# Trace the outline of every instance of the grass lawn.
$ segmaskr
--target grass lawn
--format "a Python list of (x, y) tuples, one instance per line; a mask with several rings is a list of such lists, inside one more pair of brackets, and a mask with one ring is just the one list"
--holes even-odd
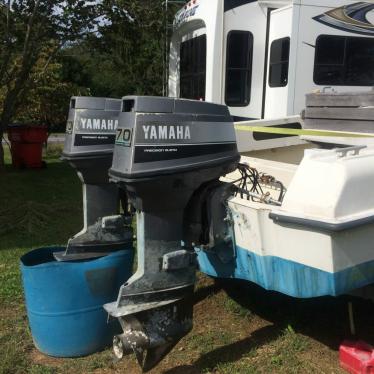
[[(195, 315), (193, 332), (181, 341), (166, 359), (150, 373), (179, 374), (217, 373), (228, 374), (267, 373), (340, 373), (337, 350), (341, 341), (350, 335), (345, 299), (324, 298), (313, 300), (297, 300), (275, 293), (267, 292), (253, 285), (238, 282), (232, 283), (218, 283), (200, 274), (195, 297)], [(82, 224), (81, 199), (81, 186), (75, 172), (67, 165), (58, 160), (58, 151), (52, 149), (47, 153), (47, 169), (28, 171), (15, 171), (9, 166), (6, 174), (0, 177), (0, 373), (117, 373), (140, 374), (132, 355), (117, 363), (113, 362), (110, 349), (85, 358), (73, 359), (57, 359), (44, 356), (34, 348), (29, 330), (23, 299), (19, 268), (19, 257), (32, 248), (65, 243), (70, 236), (80, 230)], [(358, 336), (374, 344), (374, 308), (372, 303), (357, 301), (354, 305)]]

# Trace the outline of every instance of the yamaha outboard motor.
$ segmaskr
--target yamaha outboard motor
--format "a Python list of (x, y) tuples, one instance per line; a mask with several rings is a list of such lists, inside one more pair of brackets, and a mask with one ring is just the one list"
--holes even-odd
[(124, 98), (118, 127), (112, 168), (109, 173), (112, 180), (128, 193), (129, 199), (137, 212), (137, 236), (138, 268), (136, 273), (121, 287), (117, 301), (104, 306), (110, 316), (118, 318), (124, 333), (114, 338), (114, 352), (118, 358), (133, 350), (143, 371), (149, 371), (192, 329), (192, 297), (195, 281), (196, 261), (193, 244), (185, 240), (185, 231), (189, 224), (185, 218), (186, 207), (199, 190), (205, 191), (209, 185), (218, 183), (219, 178), (235, 169), (239, 158), (232, 119), (226, 106), (197, 101), (170, 98), (129, 96)]
[[(132, 228), (126, 225), (127, 217), (119, 214), (120, 191), (116, 185), (109, 183), (108, 171), (112, 164), (113, 152), (115, 137), (121, 105), (121, 100), (117, 99), (87, 97), (72, 97), (66, 131), (66, 137), (62, 159), (69, 162), (76, 171), (83, 185), (83, 196), (84, 226), (83, 230), (70, 239), (65, 252), (55, 253), (55, 258), (59, 261), (74, 261), (104, 256), (110, 252), (121, 249), (132, 240)], [(127, 200), (122, 192), (122, 200)]]

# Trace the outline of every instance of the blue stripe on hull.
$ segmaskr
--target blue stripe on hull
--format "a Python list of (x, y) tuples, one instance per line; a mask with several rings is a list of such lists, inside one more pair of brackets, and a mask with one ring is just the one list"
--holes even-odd
[(329, 295), (336, 296), (347, 293), (355, 289), (374, 283), (374, 260), (369, 262), (352, 267), (336, 273), (331, 273), (288, 260), (277, 257), (269, 256), (261, 256), (237, 246), (237, 254), (235, 259), (228, 263), (223, 263), (213, 251), (208, 252), (199, 250), (197, 251), (200, 268), (202, 272), (214, 277), (221, 278), (231, 278), (247, 280), (255, 283), (268, 290), (277, 291), (290, 296), (301, 298), (309, 298)]

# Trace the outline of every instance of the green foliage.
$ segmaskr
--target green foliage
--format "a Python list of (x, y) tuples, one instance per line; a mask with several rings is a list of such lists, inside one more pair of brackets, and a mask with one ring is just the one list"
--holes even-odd
[(154, 1), (148, 0), (143, 1), (125, 0), (119, 0), (115, 2), (108, 0), (103, 2), (102, 8), (107, 17), (111, 22), (107, 25), (101, 26), (100, 31), (102, 36), (96, 45), (102, 50), (103, 46), (106, 48), (110, 46), (108, 57), (113, 61), (113, 66), (119, 70), (126, 81), (126, 88), (129, 93), (154, 95), (161, 94), (162, 88), (162, 67), (164, 36), (165, 32), (164, 17), (164, 11), (161, 0)]
[(166, 15), (162, 0), (142, 0), (104, 0), (100, 7), (100, 11), (103, 21), (98, 29), (98, 33), (92, 34), (83, 42), (67, 48), (61, 56), (64, 67), (64, 77), (71, 79), (77, 85), (89, 84), (92, 96), (106, 96), (119, 97), (130, 94), (162, 95), (162, 79), (164, 68), (163, 62), (165, 50), (166, 23), (170, 24), (177, 7), (172, 5)]
[(84, 95), (118, 97), (130, 94), (159, 95), (163, 93), (163, 74), (165, 70), (165, 39), (169, 33), (165, 26), (171, 23), (174, 15), (180, 4), (171, 5), (166, 15), (163, 0), (106, 0), (91, 2), (76, 0), (51, 2), (47, 0), (13, 0), (9, 8), (5, 6), (0, 7), (0, 130), (11, 121), (26, 123), (40, 123), (48, 125), (52, 131), (60, 131), (64, 128), (70, 97), (74, 95)]
[(251, 316), (251, 311), (245, 307), (241, 305), (231, 298), (225, 298), (224, 302), (224, 306), (227, 311), (231, 313), (240, 317), (245, 318), (243, 317), (250, 318)]
[(64, 147), (63, 144), (57, 143), (49, 143), (45, 150), (43, 159), (45, 160), (54, 159), (58, 159), (61, 155)]
[[(62, 0), (51, 1), (47, 0), (14, 0), (1, 4), (0, 12), (0, 136), (11, 121), (19, 114), (20, 119), (28, 120), (48, 121), (46, 113), (56, 109), (54, 101), (60, 97), (66, 98), (66, 91), (70, 91), (71, 87), (60, 87), (61, 80), (58, 76), (58, 67), (52, 65), (59, 50), (68, 44), (84, 40), (87, 34), (95, 30), (98, 13), (98, 3), (75, 0), (66, 1)], [(0, 158), (0, 166), (2, 166), (2, 158)]]
[[(40, 84), (31, 88), (27, 96), (25, 96), (16, 116), (16, 121), (21, 123), (34, 124), (40, 124), (47, 125), (50, 132), (55, 131), (64, 131), (69, 107), (70, 98), (77, 95), (82, 96), (89, 94), (89, 90), (84, 87), (79, 87), (78, 85), (63, 79), (62, 73), (63, 65), (57, 61), (49, 64), (44, 73), (40, 79)], [(35, 67), (35, 72), (32, 76), (37, 75), (44, 66), (46, 57), (43, 56)]]

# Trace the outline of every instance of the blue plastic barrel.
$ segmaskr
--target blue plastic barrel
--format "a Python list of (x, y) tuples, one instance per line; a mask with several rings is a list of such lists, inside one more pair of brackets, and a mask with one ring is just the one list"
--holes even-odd
[(120, 286), (131, 276), (134, 252), (131, 246), (129, 248), (116, 252), (104, 257), (87, 261), (73, 262), (56, 262), (53, 256), (53, 252), (65, 250), (60, 247), (53, 247), (37, 249), (28, 253), (21, 258), (21, 269), (29, 323), (35, 346), (41, 352), (54, 357), (76, 357), (88, 355), (104, 349), (112, 343), (113, 336), (119, 332), (120, 328), (118, 321), (114, 320), (108, 321), (107, 313), (103, 310), (103, 304), (116, 300)]

